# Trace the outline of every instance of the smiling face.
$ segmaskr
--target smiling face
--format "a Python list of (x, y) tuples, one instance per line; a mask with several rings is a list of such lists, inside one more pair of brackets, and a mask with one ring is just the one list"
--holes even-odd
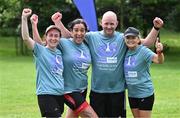
[(138, 46), (140, 42), (140, 38), (137, 36), (126, 36), (125, 38), (125, 42), (127, 46), (129, 49), (133, 50)]
[(83, 25), (85, 24), (80, 23), (79, 24), (75, 24), (73, 27), (71, 32), (73, 36), (73, 41), (78, 44), (81, 44), (83, 41), (85, 36), (86, 30), (85, 26)]
[(107, 11), (109, 12), (106, 12), (103, 16), (101, 23), (101, 25), (105, 35), (108, 36), (112, 36), (118, 24), (117, 17), (115, 13), (111, 11)]
[(60, 36), (60, 32), (56, 29), (50, 29), (47, 33), (46, 37), (47, 47), (51, 49), (55, 49), (59, 42)]

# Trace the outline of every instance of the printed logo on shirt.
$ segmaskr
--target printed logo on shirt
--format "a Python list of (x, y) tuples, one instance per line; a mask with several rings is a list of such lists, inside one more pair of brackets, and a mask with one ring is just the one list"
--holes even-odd
[(125, 60), (124, 65), (125, 77), (127, 77), (136, 78), (138, 75), (137, 71), (132, 71), (132, 68), (134, 68), (136, 63), (135, 58), (136, 57), (130, 56), (128, 57), (126, 57)]
[(107, 63), (117, 63), (117, 57), (107, 57)]
[(84, 53), (81, 49), (81, 53), (79, 58), (85, 58)]
[(82, 67), (80, 68), (84, 69), (88, 69), (90, 65), (91, 64), (83, 63), (82, 62)]
[(137, 77), (137, 71), (129, 71), (126, 73), (126, 77), (130, 77), (135, 78)]
[(114, 42), (112, 43), (101, 44), (98, 48), (98, 50), (97, 50), (99, 55), (102, 57), (110, 57), (115, 56), (116, 52), (117, 54), (117, 47), (118, 49), (117, 44), (118, 43)]
[(62, 75), (63, 71), (63, 67), (62, 60), (61, 56), (57, 55), (54, 60), (54, 62), (52, 68), (52, 73), (60, 75)]
[(90, 53), (86, 53), (82, 50), (78, 51), (77, 51), (75, 56), (74, 59), (75, 59), (74, 62), (73, 70), (80, 73), (86, 73), (88, 69), (90, 66), (91, 60)]

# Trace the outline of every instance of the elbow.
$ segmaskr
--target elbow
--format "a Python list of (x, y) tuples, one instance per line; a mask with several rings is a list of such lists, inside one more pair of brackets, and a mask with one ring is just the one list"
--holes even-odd
[(151, 47), (151, 42), (150, 42), (147, 40), (141, 40), (141, 44), (142, 44), (147, 47)]
[(27, 41), (29, 38), (30, 37), (24, 36), (22, 36), (23, 41)]
[(163, 64), (163, 62), (158, 62), (158, 64)]
[(158, 60), (158, 64), (163, 64), (164, 62), (164, 60), (160, 60), (159, 62)]

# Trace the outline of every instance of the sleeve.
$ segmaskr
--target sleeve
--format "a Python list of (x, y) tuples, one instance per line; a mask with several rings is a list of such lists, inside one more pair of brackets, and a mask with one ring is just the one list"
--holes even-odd
[(57, 47), (57, 49), (58, 49), (62, 51), (63, 51), (63, 48), (66, 42), (67, 41), (71, 39), (68, 38), (61, 38)]
[(89, 43), (90, 38), (91, 39), (92, 32), (87, 32), (85, 36), (85, 41), (88, 45)]
[(37, 43), (35, 43), (34, 46), (33, 52), (34, 56), (38, 57), (43, 51), (45, 47)]
[(153, 51), (146, 47), (143, 47), (142, 50), (143, 53), (142, 53), (145, 61), (150, 63), (151, 61), (152, 63), (152, 59), (155, 54)]

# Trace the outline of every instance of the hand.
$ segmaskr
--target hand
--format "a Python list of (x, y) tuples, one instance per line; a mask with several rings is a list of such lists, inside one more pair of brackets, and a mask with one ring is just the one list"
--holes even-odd
[(55, 23), (61, 20), (62, 18), (62, 14), (59, 12), (55, 12), (57, 13), (53, 14), (51, 18), (54, 23)]
[(156, 52), (159, 53), (163, 51), (163, 47), (162, 43), (161, 43), (157, 41), (156, 42)]
[(32, 10), (28, 8), (24, 8), (22, 13), (22, 17), (26, 18), (31, 15), (32, 11)]
[(38, 21), (38, 16), (35, 14), (33, 14), (30, 19), (31, 23), (32, 24), (37, 25)]
[(164, 24), (162, 19), (157, 17), (153, 20), (154, 27), (157, 28), (161, 28), (163, 25)]

